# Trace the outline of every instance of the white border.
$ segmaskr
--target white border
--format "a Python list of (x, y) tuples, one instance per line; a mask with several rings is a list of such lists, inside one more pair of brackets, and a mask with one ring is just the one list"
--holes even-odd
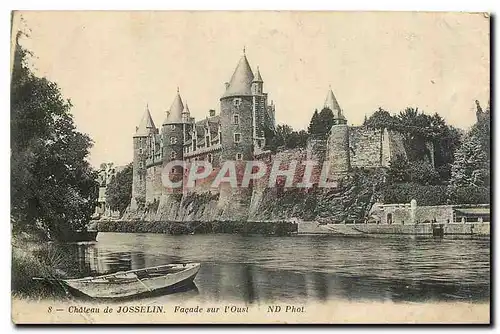
[[(10, 169), (7, 163), (10, 159), (9, 143), (10, 139), (9, 93), (10, 79), (9, 65), (10, 61), (10, 11), (14, 9), (23, 10), (156, 10), (270, 10), (373, 10), (410, 11), (414, 10), (427, 11), (452, 11), (489, 12), (498, 13), (499, 1), (491, 0), (468, 0), (440, 1), (432, 0), (404, 1), (382, 0), (373, 1), (365, 0), (353, 0), (327, 3), (323, 0), (317, 0), (299, 1), (295, 0), (281, 1), (259, 0), (231, 2), (218, 0), (202, 1), (187, 0), (172, 2), (145, 0), (138, 1), (122, 0), (116, 3), (99, 0), (75, 1), (60, 1), (52, 0), (38, 1), (19, 0), (17, 1), (4, 1), (0, 3), (1, 15), (1, 28), (0, 33), (3, 50), (0, 54), (3, 66), (0, 67), (4, 97), (0, 101), (3, 108), (0, 134), (2, 138), (0, 152), (5, 163), (0, 165), (4, 185), (0, 205), (3, 221), (3, 233), (0, 233), (3, 258), (9, 260), (4, 262), (3, 273), (10, 273), (10, 230), (9, 225), (10, 207)], [(5, 333), (16, 330), (10, 320), (10, 275), (2, 275), (2, 299), (0, 315), (2, 319), (0, 332)], [(163, 331), (174, 332), (200, 332), (205, 329), (158, 328)], [(55, 330), (70, 331), (76, 329), (64, 327), (57, 329), (49, 328), (37, 329), (31, 328), (22, 331), (29, 334), (35, 330), (47, 332)], [(325, 330), (357, 332), (366, 330), (359, 328), (330, 328)], [(77, 329), (81, 331), (91, 331), (108, 332), (110, 328), (100, 328), (86, 327)], [(408, 330), (425, 331), (429, 333), (437, 333), (440, 329), (422, 328), (404, 328)], [(292, 328), (254, 328), (253, 330), (265, 331), (270, 330), (288, 331)], [(141, 332), (147, 328), (131, 328), (131, 330)], [(499, 155), (499, 147), (495, 145), (495, 157)], [(292, 330), (306, 331), (310, 329), (296, 328)], [(225, 329), (233, 332), (234, 327)], [(495, 241), (498, 232), (495, 227)], [(497, 207), (497, 197), (493, 206)], [(119, 331), (127, 329), (120, 326)], [(210, 330), (220, 330), (220, 328), (214, 328)], [(494, 35), (497, 43), (498, 36)], [(380, 328), (383, 332), (387, 328)], [(496, 299), (497, 294), (491, 298)], [(495, 86), (495, 96), (497, 91)]]

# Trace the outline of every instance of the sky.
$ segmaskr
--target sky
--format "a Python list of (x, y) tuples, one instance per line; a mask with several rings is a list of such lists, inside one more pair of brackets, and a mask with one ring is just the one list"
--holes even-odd
[(258, 66), (264, 81), (264, 89), (276, 106), (276, 120), (298, 129), (306, 129), (314, 110), (323, 106), (327, 91), (331, 87), (349, 123), (357, 126), (380, 106), (394, 114), (408, 107), (416, 107), (428, 114), (439, 113), (449, 124), (465, 129), (475, 122), (474, 100), (478, 100), (485, 106), (489, 98), (489, 18), (481, 14), (456, 13), (366, 12), (164, 12), (160, 11), (124, 12), (48, 12), (20, 12), (32, 33), (21, 42), (37, 56), (33, 60), (35, 71), (58, 84), (64, 96), (72, 100), (74, 117), (78, 130), (90, 135), (94, 142), (89, 159), (94, 167), (108, 161), (122, 166), (132, 160), (132, 137), (148, 105), (157, 126), (162, 123), (179, 87), (183, 101), (188, 103), (192, 115), (198, 119), (206, 117), (209, 109), (220, 110), (220, 98), (245, 48), (248, 60), (253, 70)]

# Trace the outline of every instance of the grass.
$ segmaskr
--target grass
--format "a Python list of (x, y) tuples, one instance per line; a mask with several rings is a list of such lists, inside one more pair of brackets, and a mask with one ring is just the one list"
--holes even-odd
[(55, 288), (53, 285), (45, 281), (33, 280), (33, 277), (53, 278), (57, 278), (59, 275), (57, 268), (61, 266), (66, 255), (56, 250), (46, 243), (36, 243), (32, 241), (20, 240), (13, 236), (12, 241), (11, 285), (11, 289), (13, 296), (17, 297), (34, 298), (40, 298), (53, 297), (64, 294), (64, 290)]

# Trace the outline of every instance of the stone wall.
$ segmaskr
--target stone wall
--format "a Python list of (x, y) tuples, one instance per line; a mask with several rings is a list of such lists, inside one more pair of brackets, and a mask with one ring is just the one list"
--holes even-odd
[[(383, 134), (382, 130), (375, 129), (371, 129), (364, 127), (350, 127), (349, 132), (350, 163), (352, 167), (363, 167), (372, 168), (381, 166), (382, 142)], [(387, 139), (386, 144), (387, 146)]]
[(441, 205), (439, 206), (418, 206), (416, 209), (416, 219), (418, 222), (433, 221), (434, 219), (439, 223), (453, 222), (454, 218), (453, 215), (454, 209), (453, 211), (453, 206), (449, 205)]
[(329, 162), (330, 168), (330, 173), (344, 173), (348, 171), (352, 165), (350, 159), (349, 145), (350, 137), (350, 130), (348, 126), (344, 124), (340, 124), (332, 126), (330, 134), (328, 138), (327, 151), (326, 155)]
[(157, 164), (147, 168), (146, 175), (146, 203), (150, 203), (155, 200), (159, 200), (162, 194), (164, 188), (162, 182), (161, 178), (162, 174), (162, 164)]
[(394, 131), (390, 130), (392, 131), (388, 131), (390, 148), (391, 161), (395, 159), (397, 156), (401, 156), (407, 159), (407, 155), (405, 147), (404, 148), (403, 136), (401, 133)]

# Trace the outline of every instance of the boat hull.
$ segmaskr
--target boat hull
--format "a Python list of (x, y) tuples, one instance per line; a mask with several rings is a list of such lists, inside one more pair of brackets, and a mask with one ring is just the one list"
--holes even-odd
[(80, 279), (72, 280), (64, 280), (64, 282), (71, 290), (75, 290), (84, 295), (93, 298), (124, 298), (133, 297), (138, 295), (149, 294), (165, 290), (179, 289), (192, 283), (200, 268), (200, 264), (191, 264), (186, 269), (176, 273), (151, 278), (130, 280), (127, 282), (107, 282), (105, 281), (99, 282), (99, 279), (93, 280), (84, 280)]

